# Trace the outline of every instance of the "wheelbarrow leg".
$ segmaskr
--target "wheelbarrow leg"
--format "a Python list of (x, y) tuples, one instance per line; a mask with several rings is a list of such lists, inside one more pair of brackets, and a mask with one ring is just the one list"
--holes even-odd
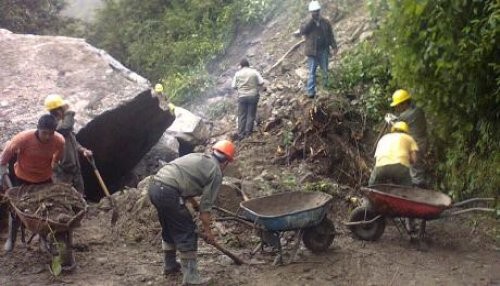
[(418, 237), (418, 249), (421, 251), (426, 251), (430, 248), (425, 240), (426, 232), (425, 234), (426, 224), (426, 220), (421, 220), (420, 223)]
[(295, 259), (297, 254), (300, 247), (300, 246), (304, 232), (303, 228), (302, 230), (301, 228), (297, 233), (296, 238), (296, 242), (292, 252), (292, 254), (290, 258), (289, 263), (292, 263)]
[(279, 233), (274, 233), (277, 238), (276, 245), (276, 246), (278, 249), (278, 253), (274, 260), (273, 265), (283, 265), (283, 252), (281, 242), (281, 235), (280, 237)]
[(11, 252), (13, 249), (15, 245), (17, 236), (17, 232), (19, 228), (20, 224), (19, 220), (16, 216), (16, 215), (11, 212), (9, 214), (9, 221), (8, 238), (4, 245), (4, 250), (7, 252)]

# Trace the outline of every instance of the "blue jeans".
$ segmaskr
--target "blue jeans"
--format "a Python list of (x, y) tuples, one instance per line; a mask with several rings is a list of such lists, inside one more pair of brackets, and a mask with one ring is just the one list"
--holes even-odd
[(306, 87), (308, 96), (310, 97), (314, 97), (316, 93), (316, 70), (318, 66), (321, 68), (323, 77), (323, 86), (326, 86), (328, 82), (328, 58), (329, 54), (328, 49), (317, 51), (317, 57), (308, 56), (308, 62), (309, 76)]

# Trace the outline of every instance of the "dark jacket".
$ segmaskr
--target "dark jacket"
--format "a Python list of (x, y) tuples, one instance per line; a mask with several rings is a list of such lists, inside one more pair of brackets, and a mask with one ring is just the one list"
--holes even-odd
[(409, 133), (416, 141), (420, 151), (425, 154), (427, 150), (428, 145), (427, 138), (427, 129), (426, 118), (424, 113), (422, 109), (412, 104), (408, 109), (402, 112), (399, 116), (399, 120), (406, 122), (409, 126)]
[(300, 30), (301, 35), (305, 36), (305, 43), (304, 52), (306, 56), (316, 56), (318, 50), (322, 50), (326, 49), (328, 52), (330, 46), (336, 50), (337, 46), (334, 36), (331, 24), (326, 18), (320, 17), (318, 23), (318, 25), (312, 17), (309, 21), (301, 25)]
[(64, 154), (61, 160), (58, 165), (61, 170), (67, 173), (76, 174), (80, 173), (79, 155), (78, 150), (83, 147), (76, 140), (73, 128), (74, 128), (75, 118), (74, 120), (75, 112), (73, 111), (66, 111), (62, 120), (58, 125), (57, 132), (64, 136), (65, 139)]

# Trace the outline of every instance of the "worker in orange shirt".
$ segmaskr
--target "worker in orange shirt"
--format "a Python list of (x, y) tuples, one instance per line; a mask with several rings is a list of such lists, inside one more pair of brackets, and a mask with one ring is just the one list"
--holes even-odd
[[(8, 163), (16, 155), (16, 161), (14, 165), (14, 181), (17, 185), (52, 183), (52, 170), (60, 160), (63, 154), (65, 141), (63, 136), (55, 132), (57, 125), (57, 119), (53, 116), (48, 114), (40, 117), (38, 122), (37, 129), (23, 131), (14, 136), (6, 145), (0, 157), (0, 178), (4, 178), (8, 173)], [(9, 252), (13, 249), (19, 225), (19, 221), (10, 215), (9, 220), (9, 235), (4, 247), (5, 251)]]

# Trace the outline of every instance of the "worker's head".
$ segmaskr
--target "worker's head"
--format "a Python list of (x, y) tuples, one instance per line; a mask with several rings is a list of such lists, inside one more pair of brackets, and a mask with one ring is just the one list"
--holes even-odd
[(250, 66), (249, 61), (245, 58), (243, 58), (240, 62), (240, 67), (248, 67)]
[(154, 88), (154, 92), (158, 93), (162, 93), (164, 90), (163, 85), (159, 83), (155, 85)]
[(212, 153), (214, 157), (218, 160), (220, 164), (224, 167), (230, 162), (234, 160), (235, 152), (235, 146), (231, 141), (227, 140), (222, 140), (215, 143), (212, 148)]
[(56, 94), (50, 94), (45, 98), (44, 105), (47, 111), (48, 111), (54, 116), (59, 119), (63, 117), (64, 111), (67, 107), (68, 106), (66, 101), (60, 95)]
[(391, 129), (391, 132), (396, 132), (409, 133), (409, 127), (407, 123), (403, 121), (395, 122)]
[(311, 15), (313, 19), (318, 19), (320, 14), (320, 11), (321, 7), (318, 1), (311, 1), (309, 4), (308, 9), (311, 14)]
[(411, 96), (408, 91), (402, 89), (398, 89), (400, 90), (395, 91), (392, 96), (392, 101), (390, 105), (390, 106), (395, 108), (395, 110), (399, 112), (403, 111), (407, 109), (411, 102)]
[(49, 142), (52, 138), (57, 127), (57, 119), (53, 116), (49, 114), (45, 114), (39, 118), (37, 126), (37, 136), (39, 140), (43, 143), (45, 143)]

